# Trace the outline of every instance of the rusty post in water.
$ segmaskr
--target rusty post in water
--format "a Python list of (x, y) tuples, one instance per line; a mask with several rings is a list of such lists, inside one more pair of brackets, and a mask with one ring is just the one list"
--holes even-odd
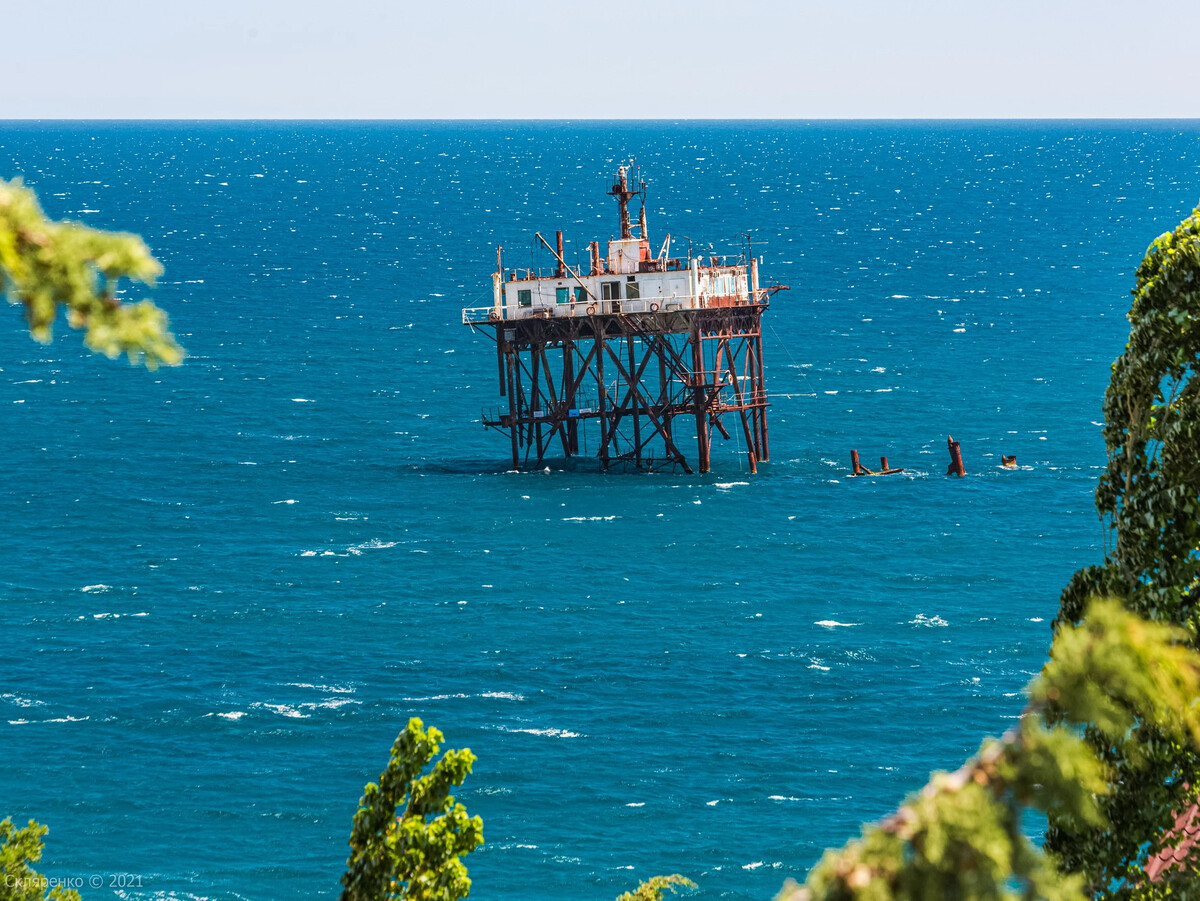
[(881, 456), (881, 471), (885, 473), (889, 470), (888, 458), (885, 456)]
[(851, 449), (851, 458), (853, 469), (852, 475), (857, 476), (863, 473), (864, 470), (860, 462), (859, 455), (856, 449)]
[(960, 442), (954, 440), (952, 436), (948, 436), (948, 447), (951, 459), (951, 462), (947, 470), (947, 475), (965, 476), (965, 469), (963, 463), (960, 447)]

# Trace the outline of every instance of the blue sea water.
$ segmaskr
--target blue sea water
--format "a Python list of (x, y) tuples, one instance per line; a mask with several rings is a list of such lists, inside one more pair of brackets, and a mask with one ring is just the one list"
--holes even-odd
[[(0, 177), (23, 176), (51, 216), (141, 233), (166, 269), (154, 293), (190, 354), (183, 366), (151, 373), (87, 353), (64, 323), (49, 347), (31, 342), (14, 307), (0, 331), (0, 428), (6, 460), (0, 544), (0, 814), (51, 826), (43, 872), (83, 882), (84, 898), (316, 899), (336, 893), (355, 804), (408, 717), (418, 715), (479, 758), (459, 798), (485, 821), (486, 845), (467, 860), (478, 899), (611, 898), (652, 874), (682, 872), (700, 883), (699, 898), (765, 899), (941, 768), (952, 768), (1019, 714), (1022, 688), (1043, 662), (1059, 591), (1075, 568), (1100, 559), (1103, 535), (1090, 498), (1103, 458), (1099, 409), (1111, 361), (1123, 346), (1132, 275), (1148, 242), (1188, 214), (1200, 196), (1200, 122), (55, 123), (0, 123)], [(459, 309), (487, 299), (497, 243), (511, 266), (550, 265), (532, 235), (564, 229), (569, 261), (616, 230), (615, 204), (604, 193), (617, 164), (633, 155), (649, 185), (649, 234), (734, 253), (748, 231), (768, 277), (788, 285), (765, 317), (772, 460), (750, 477), (733, 443), (718, 449), (712, 475), (600, 475), (587, 466), (509, 473), (506, 439), (480, 426), (480, 409), (497, 403), (493, 344), (460, 324)], [(887, 479), (846, 479), (851, 448), (907, 470)], [(945, 479), (947, 434), (961, 441), (968, 478)], [(1017, 454), (1019, 470), (1000, 470), (1000, 454)]]

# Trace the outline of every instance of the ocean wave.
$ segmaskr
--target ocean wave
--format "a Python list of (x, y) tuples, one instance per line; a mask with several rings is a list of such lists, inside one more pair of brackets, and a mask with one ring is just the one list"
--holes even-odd
[(319, 702), (305, 702), (298, 705), (300, 708), (308, 710), (329, 709), (338, 709), (344, 706), (351, 705), (361, 705), (361, 701), (355, 699), (345, 698), (332, 698)]
[(949, 625), (948, 621), (937, 615), (930, 617), (924, 614), (918, 614), (914, 619), (909, 621), (909, 624), (918, 625), (929, 627), (944, 627)]
[(497, 731), (509, 733), (521, 733), (546, 737), (565, 738), (575, 738), (582, 737), (581, 733), (553, 727), (544, 728), (526, 727), (511, 727), (500, 725), (493, 728)]
[(350, 687), (334, 685), (328, 685), (308, 683), (283, 683), (288, 687), (307, 688), (326, 692), (344, 694), (349, 694), (355, 691), (354, 687)]
[(853, 627), (863, 625), (860, 623), (853, 623), (841, 622), (833, 620), (820, 620), (822, 621), (817, 621), (813, 624), (829, 629), (840, 627)]
[(10, 693), (0, 694), (0, 700), (5, 701), (18, 707), (27, 708), (45, 706), (45, 702), (26, 698)]
[(356, 551), (380, 549), (387, 549), (397, 546), (398, 542), (394, 541), (384, 541), (380, 539), (371, 539), (371, 540), (352, 546), (349, 550), (352, 552)]
[(303, 719), (309, 718), (309, 714), (305, 713), (296, 707), (284, 704), (271, 704), (260, 702), (256, 702), (251, 705), (252, 708), (257, 709), (267, 710), (280, 716), (288, 718)]

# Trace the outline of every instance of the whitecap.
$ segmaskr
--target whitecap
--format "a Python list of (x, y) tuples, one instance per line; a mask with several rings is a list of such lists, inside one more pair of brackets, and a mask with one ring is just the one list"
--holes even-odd
[(307, 688), (327, 692), (348, 694), (356, 691), (353, 687), (307, 683), (285, 683), (286, 686), (290, 687)]
[(909, 621), (909, 624), (920, 625), (931, 627), (943, 627), (949, 625), (948, 621), (937, 615), (929, 617), (924, 614), (918, 614), (915, 619)]
[(291, 398), (292, 402), (301, 403), (310, 403), (315, 402), (314, 400), (305, 398)]
[(11, 693), (0, 694), (0, 700), (7, 701), (19, 707), (25, 708), (39, 706), (45, 706), (45, 702), (38, 701), (21, 697)]
[(308, 718), (308, 714), (303, 713), (302, 711), (289, 705), (281, 704), (253, 703), (251, 706), (255, 708), (268, 710), (278, 715), (290, 718)]
[(368, 541), (351, 547), (351, 552), (364, 550), (379, 549), (385, 549), (395, 547), (398, 543), (394, 541), (386, 542), (379, 539), (372, 539)]
[(499, 731), (510, 733), (521, 733), (547, 737), (568, 738), (574, 738), (581, 737), (580, 733), (558, 728), (513, 728), (502, 726), (498, 726)]
[(852, 627), (861, 625), (861, 623), (853, 623), (841, 622), (833, 620), (821, 620), (814, 623), (816, 625), (831, 629), (838, 627)]
[(111, 590), (111, 586), (103, 583), (97, 583), (97, 584), (85, 586), (79, 590), (89, 593), (96, 593)]
[(715, 483), (715, 487), (719, 489), (723, 489), (727, 490), (736, 486), (747, 486), (751, 483), (744, 481)]
[(646, 802), (630, 802), (625, 805), (626, 807), (637, 808), (644, 807)]
[(336, 709), (348, 705), (361, 705), (361, 701), (349, 698), (333, 698), (319, 702), (306, 702), (299, 705), (299, 707), (307, 710), (326, 709)]

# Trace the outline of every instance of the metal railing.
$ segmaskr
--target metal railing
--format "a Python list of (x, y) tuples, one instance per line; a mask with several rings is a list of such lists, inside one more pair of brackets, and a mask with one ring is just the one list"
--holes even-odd
[(521, 308), (487, 306), (462, 309), (462, 320), (464, 324), (483, 323), (538, 318), (564, 318), (636, 313), (670, 312), (680, 310), (704, 309), (716, 306), (731, 306), (737, 303), (749, 303), (749, 299), (744, 297), (703, 295), (666, 297), (658, 296), (634, 299), (592, 300), (586, 302), (555, 303)]

